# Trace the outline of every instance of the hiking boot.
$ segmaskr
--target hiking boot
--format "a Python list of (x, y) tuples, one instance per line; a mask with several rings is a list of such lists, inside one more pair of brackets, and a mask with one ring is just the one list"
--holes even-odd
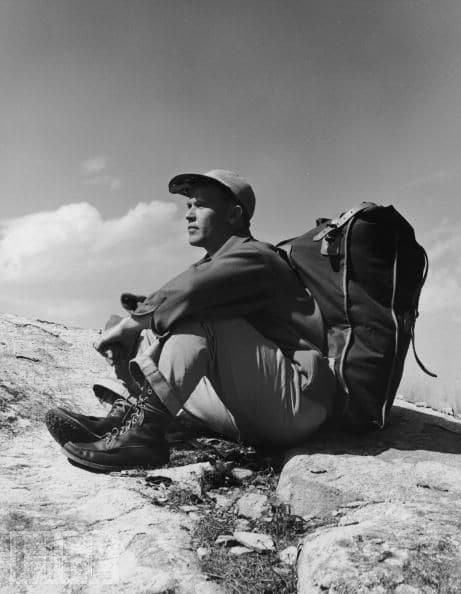
[(132, 406), (128, 401), (123, 398), (118, 398), (114, 402), (110, 411), (106, 417), (89, 416), (73, 412), (60, 407), (51, 409), (46, 413), (45, 422), (50, 433), (55, 440), (62, 446), (69, 441), (82, 443), (89, 442), (93, 442), (100, 439), (114, 428), (122, 424), (125, 414)]
[(141, 391), (141, 389), (137, 387), (133, 391), (131, 385), (128, 387), (126, 382), (110, 377), (103, 377), (93, 384), (93, 392), (97, 399), (102, 403), (108, 404), (112, 406), (116, 400), (122, 398), (129, 401), (131, 404), (135, 404), (138, 397)]
[(101, 439), (92, 443), (79, 443), (67, 442), (64, 446), (64, 453), (71, 461), (84, 468), (101, 472), (106, 472), (137, 468), (153, 468), (166, 464), (169, 460), (169, 448), (164, 434), (164, 430), (169, 421), (169, 414), (160, 402), (152, 404), (152, 399), (158, 399), (149, 387), (146, 395), (143, 391), (136, 404), (128, 411), (122, 424), (114, 428)]

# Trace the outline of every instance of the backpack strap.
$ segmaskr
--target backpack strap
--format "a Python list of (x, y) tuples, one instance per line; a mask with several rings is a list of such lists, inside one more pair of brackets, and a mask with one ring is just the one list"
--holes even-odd
[(416, 351), (415, 343), (415, 339), (414, 324), (413, 324), (410, 331), (411, 341), (413, 353), (416, 361), (421, 370), (425, 373), (431, 377), (435, 378), (439, 377), (434, 373), (428, 370), (422, 362), (418, 355)]
[(415, 296), (415, 303), (410, 324), (409, 332), (410, 334), (413, 353), (416, 361), (421, 370), (428, 375), (435, 378), (438, 376), (434, 373), (428, 370), (422, 362), (418, 355), (416, 351), (415, 340), (415, 326), (416, 320), (419, 314), (418, 309), (418, 303), (422, 288), (427, 278), (429, 267), (429, 262), (428, 257), (426, 251), (422, 247), (425, 263), (424, 271), (422, 276), (421, 281)]
[(332, 238), (336, 233), (338, 231), (349, 222), (349, 220), (355, 216), (360, 212), (368, 208), (378, 206), (374, 203), (370, 202), (362, 202), (361, 204), (353, 207), (344, 213), (339, 217), (335, 219), (330, 220), (324, 228), (312, 238), (315, 241), (319, 241), (326, 238), (330, 233)]

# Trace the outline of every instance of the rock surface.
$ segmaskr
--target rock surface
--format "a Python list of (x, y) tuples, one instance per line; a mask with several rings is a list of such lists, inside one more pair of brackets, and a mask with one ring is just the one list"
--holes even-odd
[[(46, 410), (52, 406), (68, 406), (81, 412), (104, 415), (104, 410), (92, 394), (91, 385), (96, 379), (110, 374), (110, 368), (91, 348), (96, 332), (4, 315), (0, 317), (0, 443), (2, 457), (0, 475), (0, 593), (25, 592), (149, 592), (214, 593), (220, 591), (218, 584), (209, 584), (200, 572), (197, 555), (191, 548), (189, 532), (193, 521), (186, 515), (154, 506), (151, 499), (152, 488), (145, 479), (131, 476), (92, 474), (71, 466), (49, 435), (42, 422)], [(194, 467), (189, 478), (185, 469), (181, 469), (180, 480), (191, 485), (198, 470)], [(171, 469), (167, 473), (174, 481), (179, 473)]]
[(394, 408), (390, 427), (382, 432), (359, 437), (337, 434), (323, 435), (311, 440), (308, 445), (290, 451), (278, 484), (277, 493), (280, 500), (291, 505), (293, 513), (311, 518), (314, 528), (304, 540), (298, 561), (298, 592), (313, 594), (320, 592), (395, 592), (454, 593), (461, 591), (461, 421), (427, 409), (423, 412), (417, 407), (398, 400)]
[(274, 549), (274, 543), (272, 538), (268, 535), (259, 533), (251, 532), (239, 531), (235, 531), (233, 535), (234, 539), (238, 542), (245, 547), (259, 551), (265, 551)]
[(268, 497), (262, 493), (258, 492), (250, 492), (240, 497), (237, 503), (237, 514), (245, 518), (255, 519), (261, 517), (268, 507)]
[[(97, 333), (42, 321), (32, 321), (0, 314), (0, 442), (2, 457), (0, 468), (0, 593), (23, 592), (126, 592), (219, 594), (219, 584), (208, 582), (199, 567), (199, 556), (207, 557), (207, 549), (195, 551), (189, 533), (201, 516), (195, 512), (195, 501), (183, 502), (176, 511), (153, 504), (161, 499), (162, 478), (188, 490), (191, 496), (200, 494), (200, 477), (208, 463), (141, 473), (91, 474), (70, 465), (41, 422), (48, 407), (66, 406), (83, 413), (104, 414), (105, 410), (94, 397), (90, 388), (94, 381), (110, 374), (110, 368), (90, 347)], [(278, 499), (306, 520), (307, 532), (298, 551), (291, 545), (285, 563), (293, 562), (297, 555), (299, 592), (310, 594), (321, 592), (352, 594), (367, 592), (404, 594), (461, 592), (461, 420), (399, 401), (394, 408), (391, 427), (380, 433), (359, 437), (330, 432), (311, 439), (308, 445), (289, 451), (277, 490)], [(235, 505), (235, 496), (219, 489), (214, 495), (217, 509)], [(236, 523), (236, 531), (248, 532), (249, 520), (241, 517)], [(239, 543), (252, 547), (242, 537)]]

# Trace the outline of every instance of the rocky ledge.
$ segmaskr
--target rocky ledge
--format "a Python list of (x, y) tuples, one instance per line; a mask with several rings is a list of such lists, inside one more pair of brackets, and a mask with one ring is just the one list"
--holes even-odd
[(331, 521), (307, 535), (302, 544), (298, 561), (298, 587), (300, 592), (361, 592), (409, 594), (424, 593), (453, 593), (461, 591), (461, 421), (427, 409), (422, 410), (399, 399), (394, 407), (391, 425), (383, 432), (355, 438), (344, 435), (324, 435), (314, 439), (306, 446), (289, 452), (277, 489), (278, 498), (291, 504), (292, 512), (306, 517), (317, 516)]
[[(2, 449), (0, 507), (0, 592), (85, 592), (216, 593), (224, 591), (220, 578), (205, 571), (203, 561), (210, 550), (194, 546), (191, 536), (197, 524), (206, 523), (198, 505), (179, 505), (174, 509), (158, 504), (167, 483), (182, 485), (200, 501), (203, 473), (210, 469), (208, 462), (146, 473), (91, 474), (69, 465), (42, 424), (45, 411), (52, 406), (69, 406), (81, 412), (103, 414), (103, 408), (92, 395), (91, 384), (109, 372), (106, 363), (90, 348), (96, 332), (4, 315), (0, 317), (0, 445)], [(283, 564), (297, 563), (298, 592), (357, 593), (361, 592), (411, 594), (461, 591), (461, 421), (455, 418), (397, 400), (388, 430), (360, 437), (334, 433), (318, 435), (303, 446), (287, 453), (273, 500), (287, 505), (298, 521), (294, 545), (276, 553), (274, 543), (263, 534), (248, 536), (255, 521), (261, 526), (270, 519), (270, 496), (248, 478), (252, 473), (247, 469), (233, 469), (241, 488), (237, 495), (229, 489), (209, 494), (208, 514), (226, 506), (240, 520), (233, 535), (218, 535), (217, 546), (233, 545), (234, 559), (243, 554), (278, 555), (281, 564), (278, 573), (283, 576)], [(294, 592), (286, 579), (283, 587), (240, 590), (251, 592)]]

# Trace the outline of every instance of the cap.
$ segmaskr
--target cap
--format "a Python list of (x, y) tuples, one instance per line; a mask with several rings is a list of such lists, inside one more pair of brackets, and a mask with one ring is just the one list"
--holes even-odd
[(179, 174), (171, 179), (168, 186), (171, 193), (176, 194), (180, 194), (186, 196), (190, 196), (192, 187), (200, 183), (217, 183), (229, 190), (238, 203), (240, 203), (249, 219), (252, 218), (255, 208), (255, 196), (252, 188), (246, 180), (236, 173), (228, 170), (214, 169), (203, 174), (191, 173)]

